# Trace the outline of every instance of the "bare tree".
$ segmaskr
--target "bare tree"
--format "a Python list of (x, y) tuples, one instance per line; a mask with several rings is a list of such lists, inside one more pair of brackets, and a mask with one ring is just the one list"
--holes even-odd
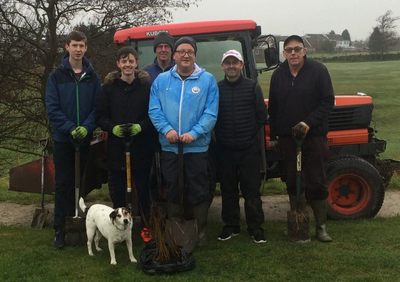
[(397, 34), (395, 30), (397, 26), (396, 26), (395, 22), (400, 19), (400, 17), (393, 16), (393, 11), (389, 10), (383, 15), (379, 16), (376, 20), (379, 24), (373, 28), (373, 32), (371, 33), (370, 42), (370, 46), (371, 50), (374, 50), (380, 54), (382, 59), (384, 53), (385, 53), (389, 50), (391, 46), (395, 46), (397, 43), (398, 37), (397, 39)]
[(191, 4), (196, 4), (197, 0), (130, 0), (126, 1), (102, 0), (72, 0), (68, 1), (50, 0), (1, 0), (0, 9), (0, 152), (9, 151), (20, 153), (24, 155), (38, 153), (38, 140), (44, 136), (49, 136), (50, 129), (45, 112), (45, 89), (48, 76), (59, 63), (64, 49), (63, 35), (71, 31), (73, 26), (87, 26), (89, 44), (104, 35), (111, 39), (113, 32), (119, 28), (146, 25), (166, 23), (172, 20), (171, 8), (188, 8)]

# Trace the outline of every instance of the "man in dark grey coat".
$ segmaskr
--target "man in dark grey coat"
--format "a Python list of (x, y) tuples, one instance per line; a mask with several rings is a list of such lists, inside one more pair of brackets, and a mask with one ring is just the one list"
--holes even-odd
[(285, 40), (283, 54), (286, 60), (273, 74), (271, 78), (268, 109), (270, 129), (270, 148), (282, 153), (287, 175), (285, 180), (290, 201), (291, 210), (296, 210), (297, 206), (296, 176), (297, 146), (295, 139), (303, 139), (302, 146), (302, 182), (303, 186), (300, 194), (299, 209), (305, 209), (305, 192), (313, 210), (316, 223), (316, 234), (319, 241), (324, 242), (332, 241), (325, 228), (328, 191), (325, 184), (327, 167), (329, 163), (328, 156), (329, 151), (327, 142), (328, 124), (328, 116), (334, 105), (334, 94), (330, 76), (325, 66), (318, 62), (307, 58), (303, 40), (300, 36), (292, 35)]

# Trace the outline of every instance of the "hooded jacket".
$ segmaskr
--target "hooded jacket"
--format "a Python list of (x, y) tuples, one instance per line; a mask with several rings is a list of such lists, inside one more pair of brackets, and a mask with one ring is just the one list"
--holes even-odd
[(83, 68), (83, 73), (79, 80), (77, 80), (69, 62), (69, 53), (66, 53), (63, 57), (61, 65), (51, 73), (48, 79), (46, 87), (46, 109), (48, 118), (52, 128), (52, 139), (57, 142), (71, 142), (70, 132), (78, 126), (82, 126), (86, 128), (88, 133), (83, 145), (89, 145), (92, 136), (92, 132), (98, 127), (95, 121), (95, 112), (96, 106), (101, 90), (101, 86), (99, 78), (92, 66), (85, 56), (82, 58)]
[(110, 73), (106, 76), (96, 112), (96, 120), (103, 131), (108, 132), (107, 149), (107, 163), (110, 170), (126, 170), (125, 146), (123, 139), (116, 136), (112, 133), (114, 126), (123, 124), (132, 123), (141, 125), (141, 132), (132, 137), (132, 142), (130, 146), (131, 162), (132, 169), (145, 169), (151, 167), (153, 153), (156, 146), (157, 134), (152, 124), (148, 115), (148, 110), (150, 90), (150, 85), (148, 82), (149, 76), (147, 72), (135, 70), (135, 79), (130, 84), (122, 80), (120, 72), (116, 71)]
[(271, 79), (268, 108), (271, 140), (276, 140), (277, 136), (291, 136), (293, 127), (300, 121), (304, 121), (310, 128), (307, 135), (314, 136), (325, 136), (328, 132), (328, 116), (334, 105), (334, 93), (330, 76), (325, 66), (321, 63), (305, 57), (304, 65), (299, 71), (296, 77), (291, 74), (287, 60), (273, 73)]
[(152, 85), (151, 90), (149, 110), (149, 115), (156, 129), (159, 133), (159, 140), (163, 151), (168, 151), (178, 153), (178, 144), (169, 144), (166, 138), (166, 134), (173, 128), (180, 136), (185, 133), (189, 133), (193, 136), (195, 140), (189, 144), (183, 144), (184, 153), (192, 153), (207, 152), (211, 137), (211, 131), (214, 127), (217, 119), (219, 93), (217, 84), (213, 75), (207, 72), (196, 64), (194, 71), (190, 76), (184, 80), (181, 79), (176, 66), (169, 71), (159, 75)]

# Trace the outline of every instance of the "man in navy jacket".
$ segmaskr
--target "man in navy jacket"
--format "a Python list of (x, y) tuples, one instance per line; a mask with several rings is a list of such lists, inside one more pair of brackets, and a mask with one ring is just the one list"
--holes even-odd
[(154, 39), (154, 45), (153, 43), (154, 52), (156, 56), (153, 63), (148, 65), (143, 68), (144, 71), (148, 72), (150, 76), (150, 80), (149, 81), (151, 85), (160, 73), (168, 71), (173, 67), (175, 63), (173, 59), (172, 52), (173, 47), (174, 43), (174, 39), (169, 33), (165, 32), (160, 32)]
[(95, 120), (95, 109), (101, 89), (100, 81), (91, 64), (84, 55), (87, 50), (87, 38), (82, 32), (73, 31), (67, 36), (65, 47), (68, 52), (64, 55), (61, 65), (51, 73), (48, 79), (46, 89), (46, 111), (52, 130), (52, 137), (54, 144), (53, 160), (55, 167), (55, 205), (54, 226), (55, 232), (54, 247), (58, 249), (63, 248), (65, 244), (65, 228), (66, 216), (74, 216), (75, 200), (74, 184), (75, 172), (75, 146), (80, 146), (80, 170), (82, 177), (89, 154), (90, 142), (93, 132), (97, 127)]

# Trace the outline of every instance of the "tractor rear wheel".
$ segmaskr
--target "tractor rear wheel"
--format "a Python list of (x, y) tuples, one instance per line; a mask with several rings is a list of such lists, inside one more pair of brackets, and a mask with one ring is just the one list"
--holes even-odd
[(379, 211), (383, 203), (385, 192), (384, 184), (381, 176), (374, 166), (361, 158), (355, 157), (344, 157), (331, 162), (327, 171), (326, 183), (328, 187), (329, 196), (328, 197), (328, 216), (330, 219), (343, 220), (374, 217)]

